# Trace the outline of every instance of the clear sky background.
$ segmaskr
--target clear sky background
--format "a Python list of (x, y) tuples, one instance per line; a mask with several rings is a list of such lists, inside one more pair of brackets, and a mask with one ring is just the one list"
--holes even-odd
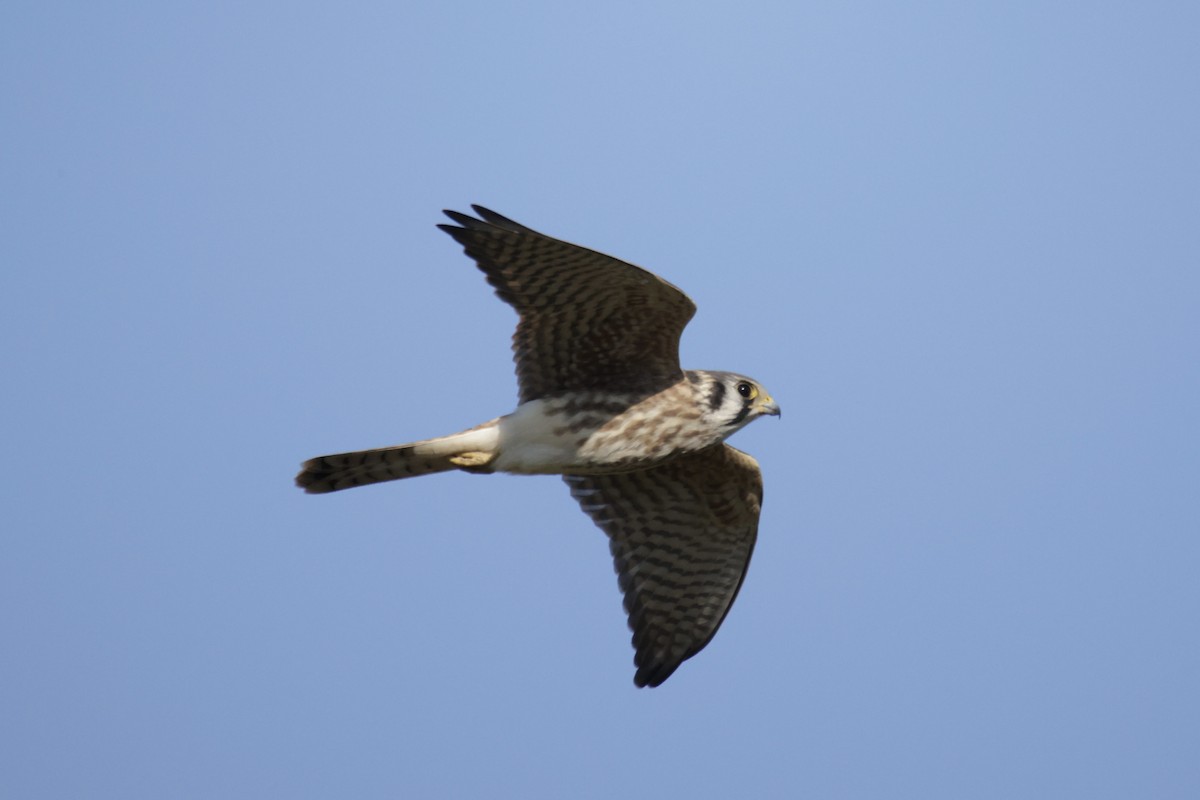
[[(0, 352), (3, 361), (0, 572), (0, 796), (16, 798), (335, 798), (432, 797), (1197, 798), (1200, 790), (1200, 11), (1194, 2), (505, 3), (4, 3), (0, 13)], [(606, 542), (555, 478), (448, 476), (306, 497), (291, 482), (305, 457), (450, 433), (512, 409), (516, 393), (507, 341), (516, 318), (435, 222), (475, 201), (551, 234), (639, 263), (687, 290), (701, 309), (683, 338), (684, 366), (736, 370), (763, 381), (786, 411), (734, 437), (763, 464), (766, 494), (758, 548), (741, 596), (714, 642), (657, 690), (634, 688), (631, 648)]]

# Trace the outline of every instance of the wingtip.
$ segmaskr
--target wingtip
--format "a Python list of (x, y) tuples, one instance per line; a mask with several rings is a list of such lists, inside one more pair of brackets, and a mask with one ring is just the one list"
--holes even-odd
[(472, 208), (479, 216), (483, 220), (489, 224), (514, 233), (536, 233), (532, 229), (517, 222), (488, 208), (477, 204), (473, 204)]
[[(457, 211), (449, 209), (443, 209), (442, 213), (447, 217), (462, 226), (469, 227), (471, 223), (478, 224), (479, 220)], [(453, 227), (442, 223), (437, 225), (444, 230)]]
[(656, 688), (665, 682), (678, 668), (679, 664), (653, 663), (638, 666), (633, 681), (638, 688)]
[[(476, 204), (471, 204), (472, 210), (477, 214), (478, 218), (450, 209), (443, 209), (443, 214), (459, 225), (462, 229), (475, 230), (499, 229), (513, 233), (535, 233), (531, 229), (482, 205)], [(449, 226), (441, 224), (437, 227), (447, 230)]]

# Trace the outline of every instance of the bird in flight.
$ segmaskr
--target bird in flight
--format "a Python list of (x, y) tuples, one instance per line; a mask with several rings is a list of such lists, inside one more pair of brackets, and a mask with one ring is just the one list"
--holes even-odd
[(520, 401), (513, 412), (452, 435), (389, 447), (317, 457), (306, 461), (295, 483), (309, 493), (321, 493), (452, 470), (562, 476), (584, 512), (607, 534), (633, 637), (636, 686), (658, 686), (714, 637), (742, 585), (756, 538), (762, 498), (762, 476), (756, 459), (724, 443), (729, 436), (763, 415), (780, 415), (780, 408), (758, 381), (730, 372), (681, 369), (678, 350), (681, 333), (697, 308), (681, 290), (644, 269), (594, 251), (546, 236), (483, 207), (472, 206), (478, 218), (452, 211), (443, 212), (457, 225), (438, 225), (465, 248), (497, 293), (520, 315), (513, 342)]

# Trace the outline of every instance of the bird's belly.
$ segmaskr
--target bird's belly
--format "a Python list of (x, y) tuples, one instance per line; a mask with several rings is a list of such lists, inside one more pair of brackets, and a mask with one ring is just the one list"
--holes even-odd
[(496, 471), (520, 474), (560, 474), (566, 471), (578, 460), (578, 437), (563, 429), (562, 421), (549, 411), (545, 401), (535, 400), (521, 405), (511, 414), (500, 419), (498, 454), (491, 465)]
[(718, 441), (697, 418), (648, 414), (635, 403), (618, 410), (611, 405), (598, 412), (584, 404), (572, 413), (566, 413), (563, 402), (536, 400), (523, 404), (512, 414), (500, 419), (498, 456), (490, 465), (496, 471), (523, 474), (580, 474), (616, 472), (645, 468), (668, 460), (684, 452), (697, 450)]

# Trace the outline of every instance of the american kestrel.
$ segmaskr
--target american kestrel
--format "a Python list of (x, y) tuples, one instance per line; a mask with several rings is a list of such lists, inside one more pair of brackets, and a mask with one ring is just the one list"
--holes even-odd
[(538, 233), (481, 206), (473, 206), (479, 219), (450, 210), (444, 213), (459, 225), (438, 225), (464, 247), (502, 299), (520, 315), (513, 342), (520, 401), (514, 412), (456, 434), (390, 447), (318, 457), (305, 462), (295, 482), (311, 494), (452, 470), (562, 475), (583, 511), (607, 534), (633, 637), (636, 686), (657, 686), (712, 639), (739, 591), (755, 542), (762, 498), (762, 476), (755, 458), (724, 443), (729, 436), (762, 415), (780, 415), (780, 408), (756, 380), (728, 372), (681, 369), (678, 352), (680, 334), (697, 309), (678, 288), (635, 265)]

